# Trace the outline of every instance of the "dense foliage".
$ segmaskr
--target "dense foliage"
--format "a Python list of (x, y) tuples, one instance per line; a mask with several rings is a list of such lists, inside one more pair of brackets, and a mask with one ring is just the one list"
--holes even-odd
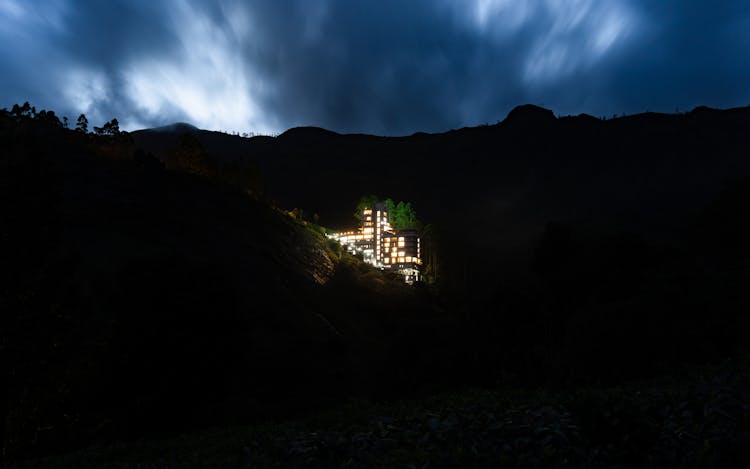
[(389, 214), (389, 220), (392, 227), (397, 229), (408, 228), (419, 228), (422, 226), (421, 222), (417, 219), (417, 215), (410, 202), (399, 201), (397, 204), (393, 199), (389, 198), (383, 199), (376, 195), (371, 194), (362, 196), (356, 206), (354, 215), (357, 220), (362, 221), (362, 214), (364, 209), (373, 207), (379, 203), (383, 203)]

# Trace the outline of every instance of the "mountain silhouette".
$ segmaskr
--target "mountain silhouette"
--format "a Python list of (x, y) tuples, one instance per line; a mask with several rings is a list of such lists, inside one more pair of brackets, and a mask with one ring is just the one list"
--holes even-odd
[[(380, 137), (365, 135), (343, 135), (317, 128), (293, 128), (276, 138), (264, 137), (243, 138), (214, 132), (192, 131), (210, 154), (219, 159), (250, 158), (258, 164), (269, 183), (270, 196), (285, 206), (297, 206), (304, 200), (304, 210), (320, 214), (322, 222), (335, 227), (348, 224), (351, 208), (342, 200), (357, 200), (362, 193), (381, 192), (414, 202), (428, 218), (446, 224), (470, 225), (501, 235), (522, 229), (517, 235), (526, 237), (538, 235), (544, 223), (552, 219), (588, 219), (619, 218), (624, 222), (656, 227), (668, 219), (716, 196), (726, 180), (748, 173), (748, 162), (741, 155), (749, 146), (746, 129), (750, 120), (750, 108), (716, 111), (700, 108), (685, 114), (646, 113), (605, 120), (586, 115), (557, 117), (550, 111), (531, 104), (515, 108), (497, 125), (466, 128), (435, 134), (418, 133), (408, 137)], [(140, 131), (132, 133), (138, 145), (160, 157), (179, 139), (175, 133)], [(387, 173), (370, 170), (381, 165), (390, 169)]]
[(199, 129), (191, 124), (182, 122), (176, 123), (160, 127), (150, 129), (150, 131), (156, 132), (177, 133), (190, 133), (197, 132)]

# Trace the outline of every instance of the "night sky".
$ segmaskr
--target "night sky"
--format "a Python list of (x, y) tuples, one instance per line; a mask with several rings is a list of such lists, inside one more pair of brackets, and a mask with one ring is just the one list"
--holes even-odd
[(85, 112), (93, 126), (115, 117), (128, 130), (185, 121), (206, 129), (274, 134), (297, 125), (315, 125), (337, 131), (398, 135), (498, 122), (517, 104), (532, 103), (552, 109), (559, 115), (588, 113), (599, 116), (647, 111), (682, 112), (698, 105), (730, 107), (750, 104), (750, 3), (746, 0), (374, 0), (273, 0), (208, 2), (199, 0), (0, 0), (0, 108), (27, 101), (71, 118)]

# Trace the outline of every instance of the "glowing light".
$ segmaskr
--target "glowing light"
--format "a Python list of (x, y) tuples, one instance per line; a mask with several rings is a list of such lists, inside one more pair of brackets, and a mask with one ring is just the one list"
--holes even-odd
[[(361, 254), (365, 262), (382, 269), (396, 269), (411, 264), (415, 266), (421, 264), (418, 249), (419, 239), (414, 236), (413, 231), (408, 231), (408, 237), (412, 239), (416, 238), (417, 243), (406, 246), (406, 236), (398, 236), (398, 230), (394, 233), (391, 229), (387, 216), (387, 212), (376, 211), (375, 229), (371, 217), (368, 213), (372, 214), (372, 209), (364, 209), (362, 226), (356, 231), (346, 231), (329, 235), (329, 238), (335, 239), (345, 246), (348, 252)], [(407, 269), (401, 268), (397, 271), (404, 276), (405, 283), (412, 283), (418, 279), (418, 270), (410, 267)], [(397, 251), (397, 246), (404, 250)]]

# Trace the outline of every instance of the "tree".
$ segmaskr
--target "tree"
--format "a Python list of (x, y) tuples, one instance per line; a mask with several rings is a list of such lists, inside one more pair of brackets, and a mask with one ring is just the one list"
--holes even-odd
[(392, 227), (397, 229), (408, 228), (419, 228), (420, 224), (415, 211), (409, 202), (400, 201), (397, 205), (393, 200), (389, 198), (385, 202), (387, 210), (389, 214), (390, 223)]
[[(392, 227), (397, 229), (408, 228), (419, 228), (422, 224), (417, 218), (416, 213), (409, 202), (400, 201), (397, 205), (392, 199), (388, 198), (384, 203), (389, 216), (389, 220)], [(356, 208), (355, 217), (362, 222), (362, 211), (367, 208), (371, 208), (382, 200), (377, 195), (371, 195), (362, 196), (359, 201)]]
[(120, 134), (119, 123), (117, 119), (113, 118), (109, 123), (105, 124), (105, 128), (107, 131), (109, 135), (116, 135)]
[(28, 101), (25, 101), (21, 107), (16, 104), (13, 105), (11, 112), (13, 114), (17, 117), (31, 117), (35, 114), (35, 110), (30, 105)]
[(63, 127), (67, 129), (69, 128), (69, 121), (67, 116), (63, 116)]
[(364, 209), (371, 208), (381, 200), (377, 195), (371, 194), (369, 195), (365, 195), (361, 197), (356, 207), (354, 215), (357, 220), (362, 221), (362, 213)]
[(94, 127), (94, 132), (99, 135), (116, 135), (120, 134), (119, 123), (115, 117), (111, 121), (107, 122), (101, 127)]
[(82, 132), (84, 133), (88, 133), (88, 120), (85, 115), (86, 114), (82, 114), (78, 117), (76, 125), (76, 131)]
[(43, 109), (36, 114), (35, 119), (42, 121), (47, 122), (56, 126), (62, 126), (62, 124), (57, 116), (53, 110), (47, 111)]

